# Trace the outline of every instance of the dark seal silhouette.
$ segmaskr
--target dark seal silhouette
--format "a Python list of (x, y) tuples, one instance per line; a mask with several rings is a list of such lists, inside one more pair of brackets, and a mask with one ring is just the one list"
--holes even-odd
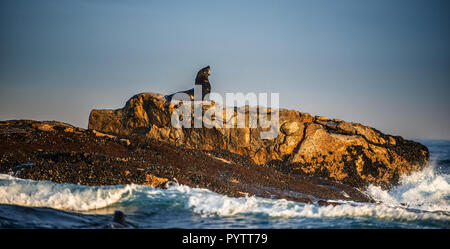
[[(202, 68), (197, 74), (197, 75), (195, 79), (195, 85), (200, 85), (202, 90), (202, 100), (208, 100), (204, 98), (206, 97), (205, 96), (211, 92), (211, 85), (209, 81), (208, 77), (210, 74), (210, 66), (209, 66)], [(170, 95), (166, 95), (165, 98), (168, 103), (172, 100), (173, 96), (178, 93), (183, 93), (188, 94), (191, 100), (194, 100), (194, 88), (188, 90), (175, 93)]]
[(112, 222), (105, 226), (104, 228), (116, 229), (119, 228), (125, 228), (127, 227), (126, 216), (122, 211), (118, 210), (117, 209), (114, 213)]
[(209, 94), (211, 91), (211, 85), (209, 81), (208, 77), (210, 74), (210, 66), (207, 66), (199, 71), (197, 74), (195, 81), (195, 85), (201, 85), (202, 87), (202, 99), (204, 99), (206, 94)]

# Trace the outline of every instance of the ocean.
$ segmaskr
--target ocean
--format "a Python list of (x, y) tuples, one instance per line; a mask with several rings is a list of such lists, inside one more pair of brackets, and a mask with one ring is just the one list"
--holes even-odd
[(402, 178), (400, 184), (389, 191), (385, 191), (376, 186), (371, 186), (364, 192), (375, 199), (377, 203), (363, 203), (340, 201), (341, 205), (333, 206), (323, 206), (284, 200), (267, 199), (252, 196), (233, 198), (218, 194), (208, 190), (180, 185), (165, 189), (158, 189), (140, 185), (88, 186), (70, 184), (59, 184), (48, 181), (35, 181), (16, 178), (9, 175), (0, 174), (0, 228), (27, 228), (86, 229), (107, 228), (111, 227), (114, 210), (119, 210), (126, 214), (127, 228), (176, 228), (199, 229), (219, 228), (224, 229), (292, 228), (297, 229), (320, 228), (409, 228), (413, 229), (450, 228), (450, 141), (425, 140), (420, 142), (426, 145), (430, 151), (430, 165), (424, 170)]

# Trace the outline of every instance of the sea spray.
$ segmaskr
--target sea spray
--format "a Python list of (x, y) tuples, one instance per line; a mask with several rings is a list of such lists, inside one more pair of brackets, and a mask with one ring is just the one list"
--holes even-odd
[(450, 212), (450, 176), (446, 174), (437, 174), (435, 163), (419, 172), (415, 172), (410, 175), (402, 177), (399, 185), (394, 187), (389, 191), (385, 191), (376, 186), (369, 186), (367, 192), (371, 197), (385, 205), (396, 207), (400, 206), (428, 211), (441, 211)]
[(72, 184), (59, 184), (48, 181), (36, 181), (16, 178), (8, 175), (0, 174), (0, 204), (5, 204), (36, 207), (48, 207), (61, 210), (76, 211), (84, 211), (103, 208), (111, 205), (131, 195), (133, 191), (140, 187), (136, 185), (116, 186), (87, 186)]

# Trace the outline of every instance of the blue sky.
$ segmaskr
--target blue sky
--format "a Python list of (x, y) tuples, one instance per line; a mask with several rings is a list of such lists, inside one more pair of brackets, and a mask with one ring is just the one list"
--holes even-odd
[(389, 134), (418, 139), (450, 139), (450, 15), (450, 2), (405, 0), (341, 1), (213, 1), (68, 1), (64, 0), (16, 1), (0, 1), (0, 120), (13, 119), (58, 120), (86, 128), (90, 109), (119, 108), (133, 95), (142, 92), (170, 93), (191, 88), (197, 70), (211, 64), (212, 90), (219, 93), (234, 92), (279, 92), (282, 107), (369, 125)]

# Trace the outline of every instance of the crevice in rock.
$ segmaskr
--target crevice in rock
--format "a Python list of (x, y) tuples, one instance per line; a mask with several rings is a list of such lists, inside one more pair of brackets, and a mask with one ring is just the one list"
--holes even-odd
[(302, 124), (304, 125), (303, 129), (303, 135), (299, 142), (296, 146), (292, 152), (289, 157), (290, 160), (294, 158), (293, 157), (297, 154), (300, 149), (301, 146), (303, 142), (306, 138), (306, 131), (310, 123), (311, 122), (306, 122)]

